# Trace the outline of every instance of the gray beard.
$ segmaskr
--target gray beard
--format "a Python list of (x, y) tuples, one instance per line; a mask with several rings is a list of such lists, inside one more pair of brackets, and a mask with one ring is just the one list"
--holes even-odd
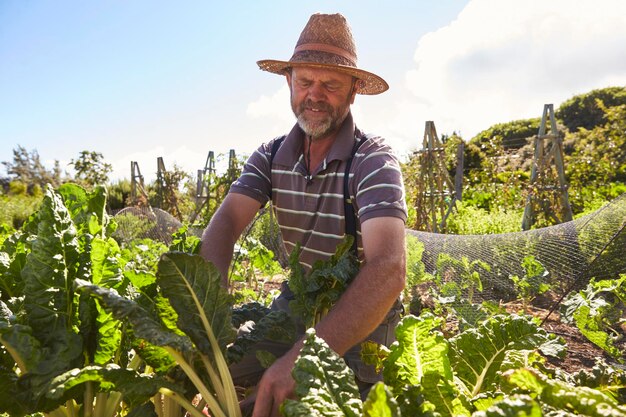
[(321, 123), (312, 123), (306, 120), (303, 115), (297, 116), (297, 121), (299, 126), (304, 132), (308, 136), (313, 140), (319, 138), (323, 137), (337, 128), (332, 122), (331, 117)]

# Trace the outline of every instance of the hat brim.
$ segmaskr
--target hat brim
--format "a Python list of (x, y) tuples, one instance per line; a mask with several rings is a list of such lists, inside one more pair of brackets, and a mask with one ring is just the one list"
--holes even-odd
[(354, 67), (336, 64), (326, 64), (315, 62), (300, 62), (271, 60), (261, 60), (257, 62), (259, 69), (280, 75), (284, 75), (289, 68), (300, 67), (305, 67), (327, 69), (337, 71), (351, 75), (363, 81), (364, 85), (360, 86), (356, 93), (367, 95), (376, 95), (388, 90), (389, 86), (387, 82), (377, 75)]

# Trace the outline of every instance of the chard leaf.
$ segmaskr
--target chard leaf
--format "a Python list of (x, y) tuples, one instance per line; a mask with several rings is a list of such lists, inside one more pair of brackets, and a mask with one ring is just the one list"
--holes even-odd
[(598, 390), (587, 387), (576, 387), (562, 381), (550, 379), (544, 375), (531, 369), (521, 369), (505, 373), (504, 377), (510, 388), (516, 387), (537, 396), (538, 401), (553, 408), (591, 417), (626, 417), (626, 407), (617, 403), (614, 399)]
[(607, 332), (609, 326), (606, 325), (606, 317), (613, 306), (600, 299), (596, 299), (593, 305), (580, 305), (573, 315), (576, 325), (584, 336), (590, 341), (601, 348), (611, 356), (622, 363), (624, 354), (615, 343), (614, 337)]
[(419, 318), (411, 315), (404, 317), (396, 327), (396, 341), (391, 345), (389, 355), (384, 361), (383, 377), (386, 383), (390, 385), (397, 394), (401, 393), (406, 387), (419, 386), (424, 399), (432, 404), (439, 414), (443, 416), (455, 416), (470, 415), (463, 404), (453, 383), (453, 374), (447, 354), (448, 350), (448, 345), (441, 333), (435, 330), (441, 325), (441, 320), (429, 313), (424, 313)]
[[(203, 353), (208, 355), (213, 351), (207, 331), (211, 331), (223, 352), (235, 337), (235, 330), (231, 323), (231, 298), (226, 289), (221, 286), (221, 277), (216, 267), (211, 263), (206, 261), (198, 255), (171, 252), (163, 255), (158, 265), (157, 282), (179, 317), (177, 324), (182, 331), (189, 336), (198, 349)], [(205, 327), (205, 320), (209, 328)]]
[(590, 341), (601, 348), (610, 355), (618, 360), (622, 360), (622, 353), (619, 348), (615, 345), (614, 339), (607, 333), (606, 328), (602, 321), (602, 306), (593, 310), (587, 305), (581, 305), (576, 311), (573, 316), (577, 326), (583, 335)]
[(160, 388), (164, 387), (183, 395), (180, 387), (160, 377), (149, 375), (142, 375), (133, 370), (121, 368), (113, 363), (104, 367), (96, 366), (88, 366), (81, 369), (73, 369), (57, 377), (51, 382), (47, 396), (52, 399), (64, 398), (66, 393), (79, 387), (86, 382), (94, 382), (98, 384), (99, 392), (119, 392), (123, 394), (124, 401), (131, 407), (145, 403), (158, 392)]
[(398, 404), (388, 387), (383, 382), (378, 382), (371, 388), (363, 407), (363, 417), (400, 417), (401, 415)]
[(168, 352), (164, 348), (152, 344), (143, 339), (135, 339), (133, 344), (133, 348), (138, 355), (145, 361), (146, 365), (150, 366), (157, 375), (163, 375), (176, 366), (176, 363)]
[(183, 252), (193, 254), (199, 254), (201, 243), (201, 239), (194, 235), (189, 233), (188, 226), (183, 224), (177, 231), (172, 234), (172, 240), (169, 247), (169, 251), (174, 252)]
[(143, 291), (147, 288), (155, 286), (156, 282), (156, 276), (152, 273), (147, 271), (133, 270), (125, 270), (124, 273), (124, 277), (128, 279), (136, 289)]
[(114, 239), (110, 238), (105, 239), (99, 238), (94, 238), (91, 243), (90, 257), (91, 265), (91, 281), (97, 285), (109, 288), (118, 288), (122, 281), (123, 274), (119, 259), (120, 251), (118, 244)]
[(505, 355), (500, 368), (500, 372), (504, 372), (511, 369), (527, 368), (534, 367), (535, 364), (543, 364), (545, 361), (544, 357), (536, 350), (521, 350), (509, 350)]
[(27, 375), (28, 383), (33, 395), (38, 398), (45, 394), (45, 385), (51, 377), (82, 364), (82, 340), (75, 327), (76, 311), (73, 287), (73, 280), (76, 274), (79, 251), (75, 228), (67, 210), (58, 194), (48, 185), (41, 207), (31, 218), (29, 227), (36, 230), (30, 241), (31, 250), (26, 257), (26, 262), (21, 274), (24, 281), (24, 295), (23, 314), (24, 324), (32, 329), (32, 335), (38, 339), (42, 350), (41, 360)]
[(471, 402), (472, 406), (478, 411), (486, 411), (490, 407), (504, 399), (504, 393), (497, 391), (499, 392), (494, 392), (482, 393), (472, 399)]
[(384, 360), (388, 357), (389, 353), (389, 348), (381, 344), (376, 343), (371, 341), (366, 341), (361, 344), (361, 358), (365, 364), (369, 365), (374, 366), (377, 372), (381, 372), (383, 368), (384, 364)]
[(306, 335), (305, 340), (299, 356), (295, 363), (292, 375), (297, 384), (295, 392), (299, 400), (286, 400), (281, 406), (281, 411), (285, 417), (308, 416), (326, 416), (331, 415), (353, 417), (362, 416), (362, 404), (353, 373), (343, 360), (320, 338), (316, 337), (314, 329), (308, 329)]
[(58, 187), (58, 193), (62, 196), (64, 204), (68, 209), (73, 220), (82, 234), (88, 234), (92, 236), (102, 235), (106, 232), (112, 232), (112, 230), (108, 229), (109, 219), (106, 213), (106, 202), (107, 196), (106, 189), (101, 186), (95, 187), (93, 191), (89, 193), (79, 185), (72, 183), (66, 183)]
[(261, 304), (257, 302), (250, 302), (243, 305), (232, 310), (232, 323), (235, 328), (239, 328), (244, 322), (250, 321), (257, 322), (270, 313), (270, 308), (266, 307)]
[(614, 333), (611, 328), (612, 324), (618, 321), (626, 303), (626, 274), (622, 274), (618, 279), (591, 281), (585, 289), (569, 297), (561, 306), (561, 313), (565, 320), (574, 321), (581, 332), (587, 339), (601, 348), (618, 361), (623, 361), (624, 352), (619, 349), (610, 333)]
[(227, 353), (227, 358), (230, 363), (238, 362), (250, 349), (254, 344), (263, 340), (270, 340), (278, 342), (291, 343), (295, 342), (296, 329), (292, 319), (285, 311), (268, 311), (267, 315), (258, 318), (256, 323), (248, 321), (252, 328), (250, 332), (241, 332), (232, 344), (228, 346)]
[(527, 317), (514, 315), (508, 316), (498, 315), (492, 317), (476, 328), (468, 329), (451, 339), (449, 357), (457, 376), (463, 383), (467, 389), (471, 398), (481, 393), (493, 389), (496, 385), (497, 377), (507, 353), (512, 350), (524, 350), (539, 349), (543, 344), (552, 343), (556, 336), (549, 334)]
[(64, 204), (72, 218), (79, 224), (85, 223), (86, 209), (88, 198), (86, 190), (77, 184), (73, 183), (66, 183), (57, 188), (58, 193), (62, 197)]
[(48, 187), (41, 207), (37, 213), (37, 233), (31, 244), (32, 250), (27, 256), (22, 274), (25, 284), (25, 306), (27, 321), (44, 345), (53, 349), (49, 354), (55, 354), (66, 349), (72, 344), (81, 343), (71, 331), (74, 306), (72, 284), (76, 269), (76, 262), (79, 257), (76, 231), (68, 212), (61, 199), (52, 189)]
[(0, 279), (0, 295), (5, 302), (9, 302), (12, 297), (17, 297), (23, 295), (23, 288), (24, 284), (21, 275), (21, 271), (25, 263), (27, 253), (25, 246), (26, 235), (19, 231), (10, 236), (2, 243), (0, 255), (2, 259), (0, 266), (0, 275), (3, 279)]
[[(80, 304), (81, 333), (88, 351), (89, 363), (103, 365), (111, 361), (117, 355), (122, 339), (121, 322), (115, 319), (112, 315), (96, 304), (91, 297), (83, 297)], [(104, 239), (97, 237), (91, 241), (89, 254), (91, 269), (90, 274), (91, 282), (97, 285), (108, 288), (120, 288), (122, 283), (122, 271), (119, 261), (119, 247), (113, 239)]]
[(542, 417), (543, 415), (542, 409), (538, 403), (530, 397), (526, 395), (515, 395), (504, 399), (503, 399), (495, 403), (486, 410), (477, 412), (472, 414), (472, 417)]
[(261, 366), (265, 369), (269, 368), (276, 360), (277, 359), (275, 355), (268, 351), (261, 350), (257, 350), (255, 355)]
[(338, 245), (335, 253), (327, 260), (319, 260), (314, 263), (309, 273), (305, 274), (299, 263), (300, 246), (297, 246), (290, 256), (291, 271), (288, 284), (295, 297), (289, 304), (291, 311), (296, 315), (302, 318), (306, 328), (313, 327), (319, 320), (337, 301), (359, 271), (359, 264), (351, 250), (353, 237), (347, 234), (342, 243)]
[(626, 274), (622, 274), (618, 279), (604, 280), (596, 281), (592, 280), (585, 289), (568, 296), (565, 301), (561, 303), (560, 308), (561, 317), (564, 322), (570, 323), (574, 322), (574, 315), (581, 306), (587, 306), (594, 311), (607, 304), (603, 294), (612, 293), (624, 303), (626, 303)]
[(28, 326), (18, 324), (10, 325), (0, 316), (0, 341), (5, 348), (10, 354), (22, 373), (34, 370), (42, 360), (45, 353), (42, 348), (38, 339), (32, 335), (32, 329)]
[(435, 407), (432, 403), (426, 401), (422, 392), (421, 387), (417, 386), (405, 386), (396, 397), (402, 416), (421, 417), (441, 417), (441, 414), (436, 412)]
[(18, 385), (18, 376), (11, 370), (0, 366), (0, 394), (0, 413), (7, 413), (12, 417), (20, 417), (34, 412), (31, 406), (31, 401), (24, 389)]
[(383, 375), (385, 382), (393, 388), (395, 392), (399, 392), (403, 386), (413, 386), (421, 384), (424, 376), (429, 373), (440, 374), (445, 380), (452, 381), (452, 370), (447, 356), (448, 346), (442, 334), (434, 330), (441, 325), (441, 320), (429, 313), (425, 313), (420, 318), (408, 314), (399, 322), (395, 329), (396, 341), (391, 345), (389, 355), (384, 361)]
[(596, 363), (591, 370), (581, 370), (572, 376), (572, 380), (579, 386), (584, 386), (597, 389), (613, 398), (619, 403), (626, 404), (626, 371), (620, 371), (600, 359)]
[(470, 412), (464, 403), (465, 397), (459, 395), (458, 389), (454, 385), (452, 380), (448, 380), (438, 373), (433, 372), (429, 372), (424, 375), (421, 382), (422, 392), (425, 399), (432, 404), (439, 415), (447, 417), (469, 416)]
[(149, 311), (140, 306), (137, 302), (122, 297), (114, 290), (101, 287), (92, 284), (88, 282), (76, 279), (76, 285), (78, 290), (86, 292), (97, 298), (102, 303), (106, 310), (110, 311), (117, 320), (129, 322), (133, 328), (135, 336), (141, 339), (144, 339), (157, 346), (168, 346), (180, 352), (185, 353), (192, 351), (193, 347), (189, 339), (179, 335), (165, 328), (162, 324), (152, 317)]

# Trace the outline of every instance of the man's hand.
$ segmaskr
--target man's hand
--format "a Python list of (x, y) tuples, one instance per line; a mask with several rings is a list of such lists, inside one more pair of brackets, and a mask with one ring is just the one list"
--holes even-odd
[(276, 360), (272, 366), (266, 370), (257, 387), (256, 397), (256, 401), (252, 417), (280, 417), (279, 409), (284, 400), (288, 398), (294, 398), (295, 382), (291, 374), (296, 359), (300, 349), (301, 343), (299, 343), (294, 347), (288, 353)]

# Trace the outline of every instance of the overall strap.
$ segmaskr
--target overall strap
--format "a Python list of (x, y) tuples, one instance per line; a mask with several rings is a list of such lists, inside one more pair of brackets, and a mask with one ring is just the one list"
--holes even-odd
[(353, 159), (358, 149), (369, 137), (366, 136), (362, 138), (357, 138), (352, 150), (349, 158), (346, 163), (343, 186), (344, 200), (345, 233), (353, 236), (353, 242), (351, 250), (352, 250), (355, 256), (358, 256), (357, 241), (357, 236), (356, 215), (354, 211), (353, 201), (350, 197), (349, 188), (349, 175)]
[[(273, 161), (274, 158), (280, 146), (286, 137), (286, 135), (276, 139), (272, 144), (269, 162), (270, 170), (270, 186), (271, 184), (271, 172)], [(270, 187), (269, 195), (268, 195), (271, 202), (272, 196), (272, 187)]]

